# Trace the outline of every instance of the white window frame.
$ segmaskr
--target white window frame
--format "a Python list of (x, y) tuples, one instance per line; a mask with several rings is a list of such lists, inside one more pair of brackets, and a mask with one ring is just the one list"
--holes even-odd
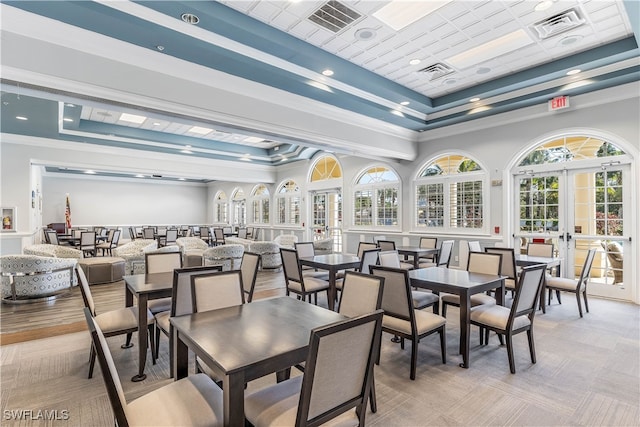
[[(299, 183), (292, 179), (285, 179), (278, 187), (274, 199), (275, 218), (273, 222), (279, 226), (288, 227), (300, 227), (302, 222), (302, 194)], [(280, 213), (280, 209), (281, 203), (284, 203), (285, 216), (284, 222), (281, 222)], [(297, 205), (298, 211), (297, 222), (292, 216), (293, 205)], [(294, 191), (286, 189), (286, 185), (291, 182), (292, 182), (298, 190)]]
[(228, 224), (228, 199), (224, 191), (218, 191), (214, 198), (214, 222)]
[[(251, 192), (250, 202), (251, 210), (252, 224), (259, 225), (269, 225), (271, 220), (270, 209), (270, 193), (268, 187), (263, 184), (257, 184)], [(255, 194), (264, 187), (265, 193), (257, 195)], [(267, 217), (265, 222), (265, 212)]]
[[(360, 230), (377, 230), (402, 231), (402, 184), (398, 173), (393, 169), (385, 165), (375, 164), (377, 165), (371, 165), (363, 169), (357, 174), (353, 184), (351, 214), (352, 228)], [(378, 196), (380, 191), (388, 190), (389, 189), (396, 190), (397, 206), (397, 224), (384, 225), (377, 222), (381, 219), (378, 216)], [(371, 192), (371, 197), (372, 201), (371, 206), (371, 224), (356, 224), (356, 208), (357, 192)], [(357, 183), (373, 168), (381, 168), (395, 175), (396, 181), (381, 181), (362, 184)]]

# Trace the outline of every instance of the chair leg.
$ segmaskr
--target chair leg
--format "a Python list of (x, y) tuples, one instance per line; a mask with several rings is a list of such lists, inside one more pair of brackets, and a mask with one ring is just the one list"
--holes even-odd
[(561, 294), (559, 290), (556, 290), (556, 296), (558, 300), (558, 303), (561, 304), (562, 304), (561, 301)]
[(446, 318), (447, 306), (446, 302), (443, 302), (442, 305), (442, 316)]
[(513, 353), (513, 349), (512, 336), (508, 331), (506, 335), (506, 340), (508, 356), (509, 364), (511, 373), (514, 374), (516, 373), (515, 366), (515, 362)]
[(583, 291), (583, 296), (585, 307), (587, 314), (589, 311), (588, 303), (587, 296), (586, 288), (584, 292)]
[[(500, 343), (500, 345), (504, 345), (504, 341), (503, 336), (502, 334), (498, 334), (498, 338)], [(487, 343), (488, 341), (488, 336), (489, 330), (487, 330)]]
[(446, 340), (445, 331), (444, 327), (439, 331), (440, 339), (441, 350), (442, 362), (444, 364), (446, 364)]
[(156, 358), (159, 353), (160, 334), (160, 329), (156, 324), (155, 331), (155, 346)]
[(418, 340), (414, 338), (411, 343), (412, 348), (411, 361), (411, 365), (410, 378), (411, 380), (415, 380), (416, 374), (417, 356), (417, 352)]
[(401, 349), (403, 349), (404, 351), (405, 344), (403, 336), (402, 338), (400, 338)]
[(579, 314), (582, 319), (583, 315), (581, 303), (580, 296), (580, 292), (577, 292), (576, 294), (576, 298), (579, 311)]
[(96, 352), (93, 343), (91, 344), (90, 355), (88, 379), (91, 379), (92, 377), (95, 364), (96, 356)]
[(157, 364), (157, 355), (155, 341), (155, 324), (152, 324), (148, 326), (148, 328), (149, 344), (151, 352), (153, 365)]
[(377, 410), (377, 405), (375, 387), (375, 377), (372, 375), (371, 381), (370, 394), (369, 398), (370, 402), (371, 412), (376, 414)]
[(134, 345), (131, 343), (132, 337), (132, 333), (128, 333), (126, 336), (126, 343), (121, 346), (121, 348), (127, 349), (125, 348), (130, 348)]
[(530, 354), (532, 363), (535, 364), (536, 362), (535, 346), (534, 345), (533, 333), (532, 326), (531, 328), (527, 330), (527, 338), (528, 338)]
[(440, 306), (439, 302), (435, 302), (433, 305), (433, 313), (437, 315), (439, 314), (439, 306)]

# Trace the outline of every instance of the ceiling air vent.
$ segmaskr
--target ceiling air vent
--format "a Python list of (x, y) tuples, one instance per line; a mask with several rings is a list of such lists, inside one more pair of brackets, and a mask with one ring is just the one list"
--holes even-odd
[(585, 21), (581, 16), (579, 12), (576, 8), (573, 8), (536, 23), (532, 27), (535, 31), (539, 39), (543, 40), (556, 35), (572, 29), (582, 25)]
[(339, 2), (338, 1), (330, 0), (312, 14), (308, 19), (313, 22), (335, 33), (337, 33), (362, 16), (359, 13)]
[(448, 66), (442, 63), (438, 63), (431, 65), (419, 70), (420, 73), (425, 73), (428, 75), (429, 81), (433, 81), (443, 77), (450, 74), (454, 72), (454, 70)]

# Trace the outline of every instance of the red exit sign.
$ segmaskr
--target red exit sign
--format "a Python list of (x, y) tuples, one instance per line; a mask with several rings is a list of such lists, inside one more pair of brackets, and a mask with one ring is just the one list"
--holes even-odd
[(551, 111), (559, 110), (567, 108), (570, 106), (569, 101), (569, 97), (567, 96), (561, 96), (552, 99), (548, 101), (548, 110)]

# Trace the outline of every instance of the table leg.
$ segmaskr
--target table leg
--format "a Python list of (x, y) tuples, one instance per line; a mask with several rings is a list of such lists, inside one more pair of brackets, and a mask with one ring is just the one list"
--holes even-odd
[[(128, 307), (132, 307), (133, 305), (133, 301), (134, 299), (133, 294), (128, 287), (129, 286), (125, 286), (125, 306)], [(121, 345), (121, 348), (125, 349), (130, 348), (134, 345), (131, 343), (132, 333), (128, 333), (126, 337), (126, 343)]]
[(464, 361), (459, 366), (463, 368), (469, 368), (469, 355), (470, 333), (470, 321), (469, 323), (471, 301), (470, 303), (470, 296), (468, 292), (464, 292), (460, 296), (460, 352)]
[(334, 310), (335, 306), (336, 292), (336, 270), (334, 269), (330, 269), (329, 272), (329, 283), (328, 302), (328, 306), (329, 310)]
[(245, 384), (243, 371), (226, 376), (224, 379), (223, 388), (223, 424), (228, 427), (231, 426), (244, 427), (245, 423), (244, 406), (244, 392)]
[(189, 351), (188, 347), (180, 338), (177, 329), (173, 328), (172, 334), (173, 338), (172, 342), (173, 352), (173, 357), (171, 361), (175, 381), (179, 380), (188, 376), (188, 361)]
[(145, 293), (138, 296), (138, 321), (139, 323), (138, 328), (139, 362), (139, 371), (137, 375), (133, 376), (131, 380), (134, 382), (139, 382), (146, 379), (146, 374), (144, 374), (144, 370), (146, 362), (147, 344), (148, 337), (147, 320), (147, 303), (148, 297)]

